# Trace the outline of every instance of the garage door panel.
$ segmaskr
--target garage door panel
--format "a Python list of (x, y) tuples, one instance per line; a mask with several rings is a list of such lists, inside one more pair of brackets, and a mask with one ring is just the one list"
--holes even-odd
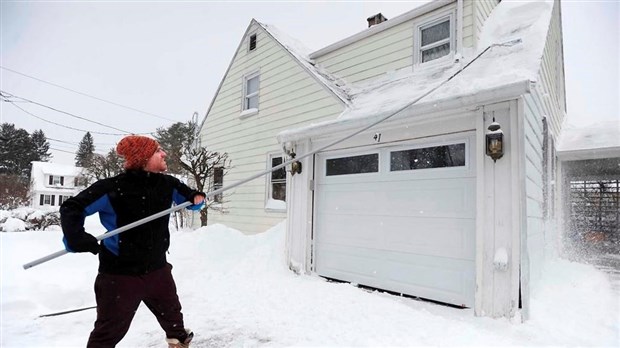
[(376, 213), (382, 215), (407, 216), (450, 217), (469, 218), (475, 216), (475, 179), (471, 178), (464, 179), (445, 179), (440, 182), (436, 180), (425, 180), (405, 182), (397, 184), (390, 182), (345, 184), (331, 185), (319, 185), (320, 197), (317, 197), (317, 212), (322, 213), (336, 212), (341, 213)]
[(405, 253), (420, 254), (463, 259), (474, 259), (473, 247), (475, 223), (473, 219), (452, 219), (382, 216), (378, 215), (361, 215), (324, 214), (317, 227), (322, 233), (317, 236), (317, 242), (351, 246), (362, 248), (370, 248), (386, 250), (393, 250)]
[(473, 292), (473, 261), (464, 260), (444, 259), (438, 262), (437, 258), (424, 255), (417, 255), (413, 257), (392, 251), (380, 251), (363, 248), (353, 248), (341, 245), (321, 244), (319, 248), (321, 252), (317, 254), (317, 266), (322, 269), (321, 275), (328, 277), (380, 288), (387, 290), (401, 292), (445, 302), (468, 306), (472, 306)]

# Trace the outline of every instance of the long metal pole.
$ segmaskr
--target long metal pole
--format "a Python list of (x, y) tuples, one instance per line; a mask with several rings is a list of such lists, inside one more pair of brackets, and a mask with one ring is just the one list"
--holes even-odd
[[(103, 234), (96, 237), (97, 240), (100, 241), (104, 239), (109, 238), (130, 229), (168, 214), (184, 208), (192, 204), (193, 203), (188, 201), (165, 210), (144, 218), (118, 228), (109, 232)], [(23, 265), (23, 269), (28, 269), (61, 256), (66, 254), (69, 252), (64, 249), (28, 263)]]
[[(473, 59), (448, 78), (434, 87), (430, 89), (409, 103), (388, 115), (366, 126), (330, 143), (298, 157), (289, 159), (281, 164), (229, 185), (207, 193), (205, 199), (209, 198), (263, 176), (297, 161), (315, 154), (337, 144), (355, 136), (383, 122), (418, 102), (451, 80), (469, 66), (492, 47), (499, 46), (512, 46), (521, 42), (520, 38), (500, 44), (494, 44), (489, 46), (481, 52)], [(96, 238), (100, 240), (111, 237), (132, 228), (188, 206), (192, 204), (190, 201), (184, 203), (129, 224), (99, 236)], [(65, 249), (23, 265), (24, 269), (28, 269), (32, 267), (68, 253)]]

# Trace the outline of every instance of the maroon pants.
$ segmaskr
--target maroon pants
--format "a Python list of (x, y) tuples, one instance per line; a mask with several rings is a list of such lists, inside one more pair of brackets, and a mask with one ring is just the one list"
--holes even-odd
[(97, 318), (93, 330), (90, 335), (87, 347), (91, 348), (100, 347), (114, 347), (126, 334), (139, 304), (143, 301), (156, 318), (166, 334), (167, 338), (176, 338), (183, 342), (187, 335), (184, 328), (183, 317), (179, 300), (176, 291), (176, 286), (171, 273), (172, 266), (168, 264), (162, 268), (142, 276), (130, 276), (99, 273), (95, 282), (95, 291), (97, 307)]

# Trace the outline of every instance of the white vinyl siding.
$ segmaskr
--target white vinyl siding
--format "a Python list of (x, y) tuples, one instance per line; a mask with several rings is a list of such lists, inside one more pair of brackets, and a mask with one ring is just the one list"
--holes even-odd
[(461, 27), (462, 31), (462, 44), (464, 48), (474, 48), (474, 35), (473, 18), (473, 14), (474, 0), (463, 0), (463, 8), (462, 23)]
[(372, 78), (385, 74), (386, 72), (411, 67), (413, 62), (412, 57), (413, 44), (412, 35), (412, 21), (408, 21), (346, 46), (322, 56), (316, 58), (317, 63), (326, 69), (349, 83), (353, 83)]
[[(402, 23), (325, 54), (315, 58), (317, 62), (328, 71), (338, 76), (349, 83), (354, 83), (375, 78), (390, 72), (402, 69), (411, 69), (413, 64), (414, 44), (414, 22), (418, 23), (420, 19), (416, 18)], [(421, 16), (425, 18), (432, 17), (447, 10), (456, 10), (455, 2)]]
[(473, 13), (472, 11), (473, 26), (475, 37), (476, 42), (478, 42), (482, 31), (483, 26), (486, 20), (489, 16), (491, 12), (499, 2), (498, 0), (474, 0), (473, 3)]
[[(260, 47), (249, 53), (247, 49), (247, 39), (240, 45), (213, 101), (201, 132), (201, 143), (212, 151), (228, 152), (232, 167), (226, 174), (226, 182), (237, 182), (257, 173), (265, 170), (265, 156), (270, 153), (277, 153), (282, 151), (276, 139), (277, 134), (285, 129), (334, 118), (344, 110), (341, 102), (321, 85), (276, 41), (253, 20), (248, 32), (256, 35)], [(268, 179), (264, 176), (227, 192), (225, 206), (228, 213), (211, 212), (209, 219), (209, 223), (221, 223), (248, 233), (262, 232), (283, 220), (286, 216), (285, 212), (277, 211), (265, 211), (265, 199)], [(243, 77), (260, 69), (260, 112), (252, 117), (240, 119), (241, 106), (238, 99), (242, 95)]]

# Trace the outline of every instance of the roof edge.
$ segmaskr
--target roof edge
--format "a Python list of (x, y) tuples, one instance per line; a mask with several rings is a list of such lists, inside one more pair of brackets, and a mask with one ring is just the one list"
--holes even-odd
[(613, 146), (615, 147), (595, 148), (572, 150), (562, 150), (558, 149), (556, 152), (558, 159), (561, 161), (588, 160), (593, 159), (620, 158), (620, 146)]

